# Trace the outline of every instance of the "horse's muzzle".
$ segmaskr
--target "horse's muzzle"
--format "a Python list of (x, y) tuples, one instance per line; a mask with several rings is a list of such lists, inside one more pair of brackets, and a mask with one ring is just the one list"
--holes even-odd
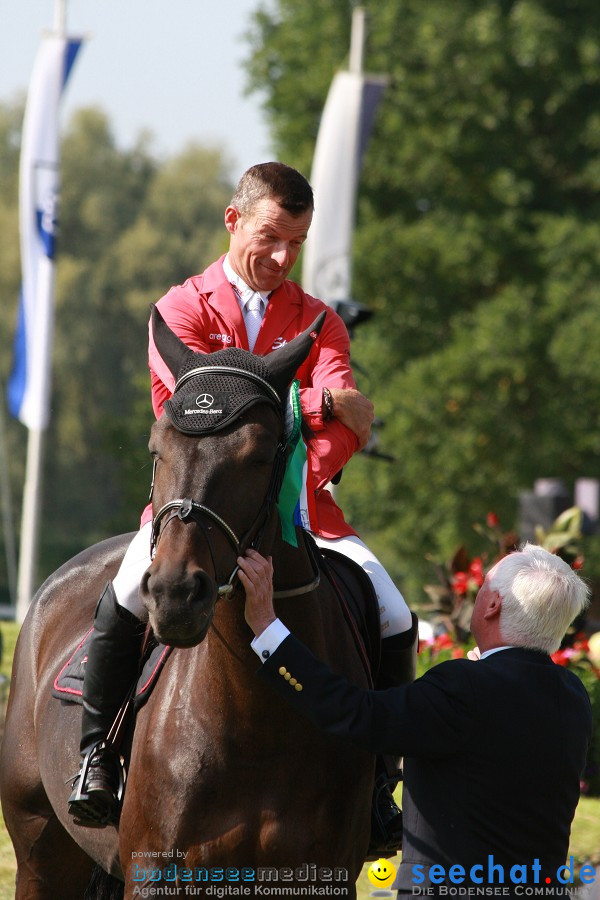
[(148, 612), (150, 624), (156, 637), (160, 642), (177, 647), (192, 647), (200, 643), (205, 637), (213, 617), (218, 589), (216, 582), (202, 569), (186, 570), (182, 572), (164, 571), (164, 567), (155, 560), (145, 573), (141, 582), (140, 593), (142, 601)]

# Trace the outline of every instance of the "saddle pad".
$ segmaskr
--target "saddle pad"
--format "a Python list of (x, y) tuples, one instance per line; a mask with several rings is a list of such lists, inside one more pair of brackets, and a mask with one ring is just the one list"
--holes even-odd
[[(66, 702), (82, 704), (82, 692), (83, 680), (87, 658), (87, 649), (93, 628), (91, 628), (57, 675), (53, 686), (52, 695), (57, 698)], [(137, 683), (134, 704), (136, 710), (145, 703), (151, 692), (167, 659), (173, 648), (162, 644), (154, 643), (148, 652)]]
[(381, 641), (379, 607), (374, 587), (366, 572), (354, 561), (336, 551), (329, 548), (317, 547), (324, 562), (325, 573), (336, 589), (347, 620), (353, 629), (359, 650), (366, 659), (371, 681), (375, 682), (379, 670), (381, 655)]

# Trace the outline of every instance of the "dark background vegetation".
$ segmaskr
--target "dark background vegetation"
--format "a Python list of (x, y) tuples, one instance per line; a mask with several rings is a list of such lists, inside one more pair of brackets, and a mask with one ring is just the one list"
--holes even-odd
[[(492, 509), (508, 529), (516, 524), (518, 496), (540, 477), (560, 477), (571, 487), (578, 476), (597, 477), (600, 445), (600, 156), (600, 6), (592, 0), (428, 0), (366, 0), (370, 23), (364, 67), (390, 77), (366, 156), (358, 201), (353, 294), (376, 314), (356, 332), (352, 353), (362, 369), (358, 384), (374, 401), (384, 421), (380, 448), (395, 456), (393, 464), (358, 456), (346, 470), (338, 495), (347, 515), (416, 603), (430, 573), (427, 555), (444, 560), (464, 541), (477, 551), (474, 527)], [(52, 413), (47, 439), (40, 580), (79, 549), (110, 534), (136, 528), (151, 477), (146, 445), (152, 419), (146, 358), (147, 305), (227, 249), (221, 214), (232, 193), (229, 163), (218, 150), (192, 145), (168, 160), (154, 158), (143, 135), (132, 149), (117, 148), (106, 113), (86, 108), (65, 123), (62, 156), (62, 195)], [(275, 0), (255, 15), (247, 34), (248, 85), (264, 97), (277, 157), (309, 174), (319, 119), (333, 74), (346, 63), (351, 5), (345, 0)], [(10, 367), (19, 280), (17, 173), (22, 107), (0, 106), (0, 377), (4, 386)], [(17, 531), (27, 432), (12, 420), (6, 427)], [(6, 573), (1, 571), (0, 599), (7, 599)], [(593, 568), (598, 554), (593, 541), (588, 557)]]

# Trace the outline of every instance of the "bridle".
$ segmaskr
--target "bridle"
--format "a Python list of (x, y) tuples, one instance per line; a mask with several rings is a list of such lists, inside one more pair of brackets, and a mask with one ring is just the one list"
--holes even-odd
[[(278, 497), (285, 470), (287, 455), (287, 443), (282, 440), (278, 445), (266, 494), (262, 504), (252, 524), (244, 536), (240, 539), (224, 519), (209, 507), (192, 499), (175, 499), (164, 504), (153, 518), (151, 537), (151, 559), (153, 559), (162, 533), (167, 525), (176, 518), (183, 522), (193, 521), (202, 529), (209, 551), (214, 571), (216, 577), (217, 568), (210, 537), (204, 519), (207, 518), (217, 525), (235, 551), (236, 560), (250, 547), (259, 550), (266, 526)], [(234, 580), (240, 568), (236, 563), (228, 579), (218, 587), (218, 597), (228, 596), (234, 590)], [(151, 491), (152, 496), (157, 461), (154, 461)]]
[[(288, 442), (283, 436), (279, 441), (265, 498), (251, 526), (241, 539), (224, 519), (208, 506), (190, 498), (172, 500), (163, 505), (153, 518), (151, 537), (151, 558), (153, 560), (161, 534), (169, 523), (176, 518), (183, 522), (194, 521), (201, 529), (205, 537), (216, 578), (216, 564), (208, 530), (204, 520), (208, 519), (217, 525), (235, 551), (236, 560), (250, 547), (259, 550), (266, 526), (278, 497), (285, 472), (288, 453)], [(178, 379), (174, 389), (173, 396), (188, 382), (197, 376), (219, 374), (233, 375), (255, 383), (269, 404), (275, 408), (283, 425), (283, 412), (281, 400), (274, 387), (262, 377), (252, 372), (229, 366), (204, 366), (190, 370)], [(235, 578), (239, 569), (236, 562), (228, 579), (218, 587), (218, 597), (227, 596), (233, 591)], [(157, 462), (155, 458), (153, 468), (150, 501), (153, 493)]]

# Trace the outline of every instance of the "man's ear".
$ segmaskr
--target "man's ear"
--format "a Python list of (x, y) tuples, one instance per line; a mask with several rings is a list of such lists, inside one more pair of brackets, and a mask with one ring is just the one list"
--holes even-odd
[(225, 226), (228, 232), (232, 234), (234, 233), (241, 217), (239, 212), (234, 206), (228, 206), (225, 211), (224, 218)]
[(484, 619), (493, 619), (499, 617), (502, 606), (502, 599), (498, 592), (493, 592), (490, 598), (484, 614)]

